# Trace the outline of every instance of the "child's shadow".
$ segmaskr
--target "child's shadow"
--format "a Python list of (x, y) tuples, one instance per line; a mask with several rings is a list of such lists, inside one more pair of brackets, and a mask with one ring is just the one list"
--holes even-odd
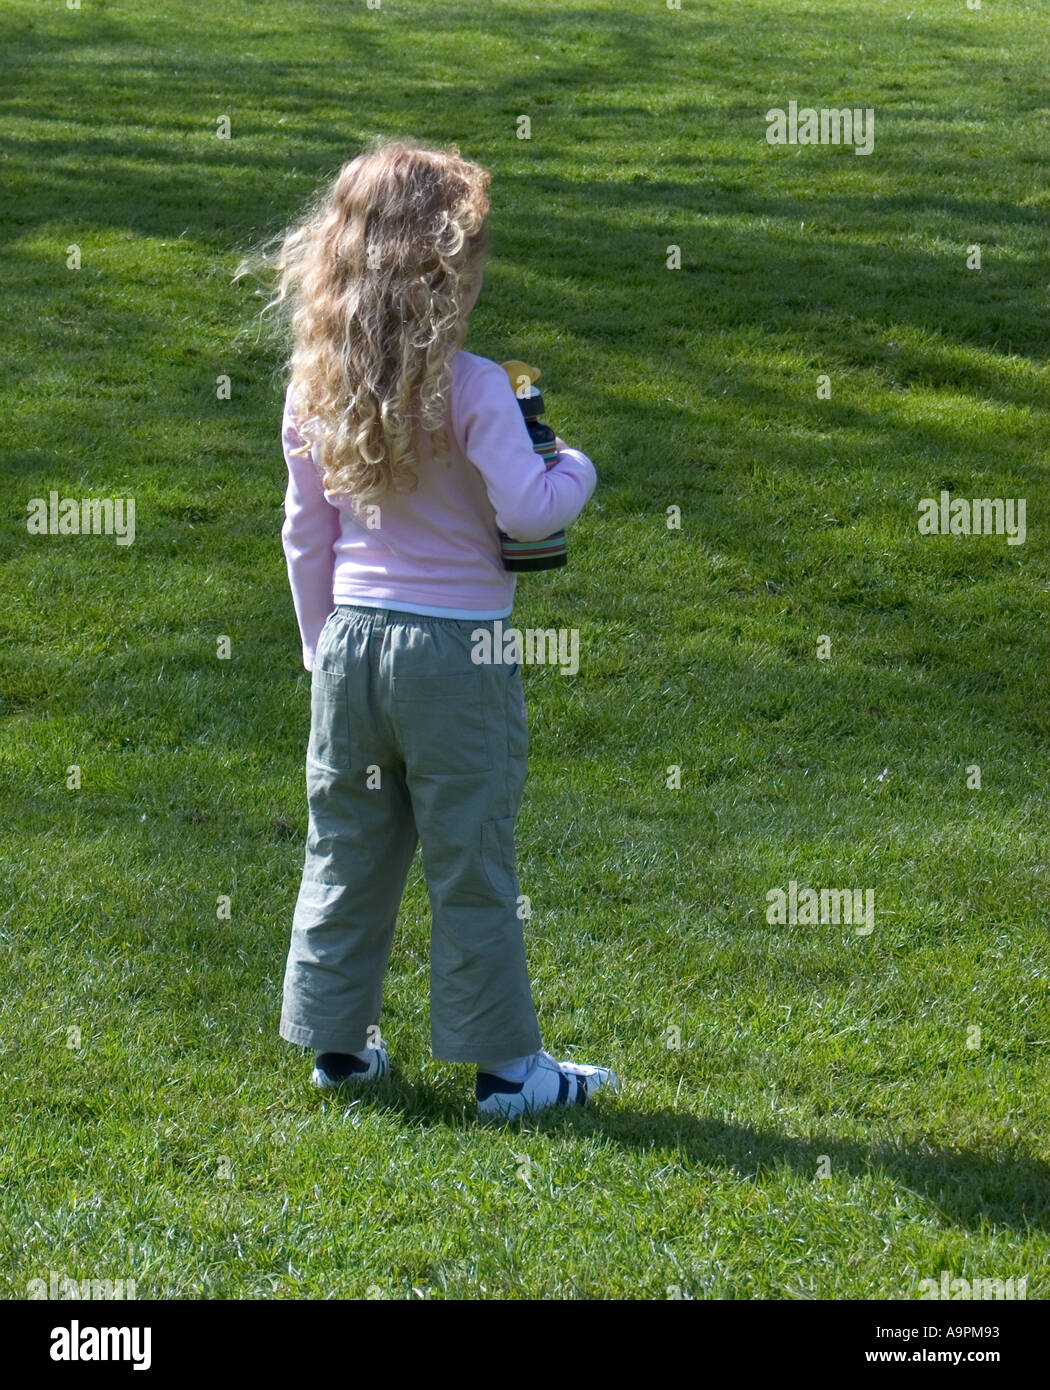
[(881, 1174), (933, 1205), (945, 1219), (970, 1228), (985, 1222), (1022, 1230), (1050, 1230), (1050, 1165), (1025, 1154), (1006, 1150), (993, 1155), (936, 1147), (918, 1139), (897, 1146), (830, 1137), (802, 1138), (667, 1108), (645, 1111), (624, 1108), (614, 1097), (599, 1097), (593, 1108), (549, 1111), (523, 1124), (502, 1125), (479, 1122), (472, 1104), (463, 1104), (461, 1083), (439, 1086), (407, 1079), (394, 1064), (390, 1080), (375, 1091), (350, 1092), (334, 1103), (347, 1107), (378, 1108), (398, 1113), (411, 1122), (482, 1131), (507, 1138), (526, 1132), (570, 1131), (598, 1134), (626, 1148), (645, 1151), (665, 1149), (680, 1154), (686, 1165), (715, 1174), (730, 1172), (741, 1182), (761, 1183), (765, 1174), (785, 1167), (818, 1183), (823, 1173), (833, 1177)]

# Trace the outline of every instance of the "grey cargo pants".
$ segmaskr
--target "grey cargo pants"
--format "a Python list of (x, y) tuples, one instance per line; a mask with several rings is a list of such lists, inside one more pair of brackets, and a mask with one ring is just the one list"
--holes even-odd
[(514, 828), (526, 777), (528, 738), (521, 674), (517, 665), (473, 663), (471, 633), (494, 624), (492, 620), (439, 618), (365, 606), (339, 605), (327, 620), (317, 644), (311, 684), (311, 723), (306, 765), (309, 822), (304, 870), (294, 914), (284, 985), (280, 1036), (319, 1051), (356, 1052), (371, 1044), (369, 1025), (377, 1025), (397, 914), (418, 839), (431, 907), (430, 1002), (431, 1051), (436, 1059), (462, 1063), (516, 1057), (540, 1050), (541, 1039), (528, 978), (515, 863)]

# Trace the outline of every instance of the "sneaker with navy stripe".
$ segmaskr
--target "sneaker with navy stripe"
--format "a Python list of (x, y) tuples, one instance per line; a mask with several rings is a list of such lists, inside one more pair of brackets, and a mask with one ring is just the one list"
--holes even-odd
[(353, 1054), (322, 1052), (316, 1053), (312, 1079), (313, 1084), (323, 1089), (335, 1089), (348, 1084), (377, 1081), (388, 1075), (390, 1067), (389, 1055), (384, 1047), (364, 1049), (367, 1061)]
[(547, 1051), (541, 1051), (534, 1055), (524, 1081), (512, 1082), (493, 1073), (478, 1071), (476, 1086), (477, 1109), (480, 1116), (508, 1120), (518, 1119), (555, 1107), (586, 1106), (595, 1091), (602, 1088), (619, 1092), (620, 1084), (615, 1072), (603, 1067), (556, 1061)]

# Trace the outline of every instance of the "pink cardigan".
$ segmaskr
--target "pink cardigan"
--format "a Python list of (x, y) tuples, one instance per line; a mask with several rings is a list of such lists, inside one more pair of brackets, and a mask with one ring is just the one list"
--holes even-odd
[(573, 522), (593, 493), (597, 479), (592, 461), (579, 450), (564, 448), (549, 471), (533, 449), (514, 391), (503, 368), (488, 359), (461, 350), (454, 359), (450, 409), (452, 452), (446, 460), (435, 460), (425, 440), (417, 491), (379, 499), (378, 525), (355, 517), (346, 499), (325, 490), (317, 462), (318, 448), (296, 456), (292, 451), (305, 445), (294, 418), (294, 386), (288, 385), (281, 436), (288, 472), (282, 540), (306, 669), (311, 670), (319, 633), (336, 604), (364, 602), (419, 612), (485, 618), (510, 616), (518, 575), (503, 569), (497, 529), (521, 540), (541, 539)]

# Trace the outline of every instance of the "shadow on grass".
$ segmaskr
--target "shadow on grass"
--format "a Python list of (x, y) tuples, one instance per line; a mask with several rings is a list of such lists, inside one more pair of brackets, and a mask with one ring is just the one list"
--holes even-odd
[(495, 1136), (535, 1132), (598, 1135), (630, 1151), (677, 1151), (688, 1165), (716, 1176), (730, 1173), (742, 1182), (760, 1183), (774, 1171), (788, 1169), (797, 1176), (816, 1181), (824, 1159), (829, 1160), (832, 1177), (884, 1176), (935, 1208), (944, 1220), (972, 1229), (986, 1223), (1025, 1232), (1050, 1230), (1050, 1165), (1023, 1153), (1005, 1151), (992, 1156), (936, 1146), (916, 1138), (895, 1145), (822, 1136), (803, 1138), (667, 1108), (646, 1111), (606, 1107), (548, 1112), (525, 1124), (504, 1125), (478, 1121), (457, 1090), (406, 1079), (394, 1063), (392, 1078), (382, 1091), (342, 1094), (335, 1103), (395, 1113), (413, 1124), (444, 1125), (454, 1129), (481, 1129)]

